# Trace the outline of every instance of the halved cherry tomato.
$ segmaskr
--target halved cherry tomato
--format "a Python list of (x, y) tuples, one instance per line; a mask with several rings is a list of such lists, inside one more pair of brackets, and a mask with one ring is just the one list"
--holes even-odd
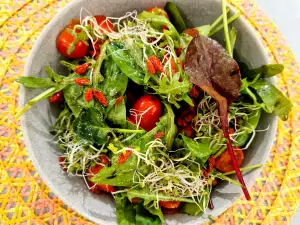
[(102, 29), (108, 32), (110, 32), (114, 31), (114, 27), (111, 21), (108, 19), (103, 15), (97, 15), (93, 17), (96, 19), (97, 23), (101, 28)]
[(85, 56), (87, 54), (88, 50), (88, 45), (87, 45), (82, 41), (81, 40), (76, 43), (73, 51), (69, 54), (68, 55), (68, 50), (71, 45), (72, 45), (75, 38), (72, 34), (68, 32), (67, 28), (70, 28), (76, 26), (74, 24), (70, 24), (63, 30), (61, 32), (57, 37), (56, 42), (56, 47), (59, 52), (63, 55), (70, 58), (75, 59), (81, 58)]
[(161, 103), (159, 99), (155, 96), (151, 95), (145, 95), (141, 97), (134, 103), (134, 104), (132, 109), (139, 115), (132, 115), (130, 116), (130, 120), (135, 122), (141, 120), (140, 124), (140, 128), (141, 127), (147, 131), (149, 131), (153, 129), (158, 121), (161, 115)]
[[(233, 167), (230, 155), (228, 150), (225, 150), (220, 156), (215, 159), (215, 168), (222, 172), (227, 172), (234, 171), (234, 167)], [(242, 149), (238, 147), (234, 147), (233, 151), (239, 167), (242, 165), (244, 158), (244, 154)]]
[(169, 18), (169, 17), (167, 13), (163, 8), (159, 7), (155, 6), (157, 7), (152, 7), (146, 10), (148, 12), (150, 12), (156, 15), (160, 15), (165, 16), (168, 20)]
[(179, 208), (170, 209), (164, 208), (161, 209), (163, 214), (175, 214), (179, 212)]
[(199, 36), (199, 31), (197, 29), (193, 28), (191, 29), (184, 30), (184, 33), (189, 35), (193, 37), (195, 37)]
[(181, 203), (180, 201), (159, 201), (159, 205), (164, 208), (171, 209), (175, 209), (179, 207)]

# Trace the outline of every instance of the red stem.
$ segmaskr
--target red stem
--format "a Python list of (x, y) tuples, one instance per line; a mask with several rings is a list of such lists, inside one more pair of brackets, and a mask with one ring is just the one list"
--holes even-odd
[(211, 97), (215, 99), (218, 104), (218, 106), (221, 122), (222, 129), (224, 137), (228, 140), (227, 145), (227, 149), (230, 155), (232, 163), (238, 178), (239, 182), (243, 185), (242, 189), (246, 199), (251, 200), (249, 193), (247, 188), (240, 170), (235, 157), (234, 154), (232, 145), (228, 130), (228, 103), (226, 98), (222, 96), (210, 86), (200, 86), (201, 89), (208, 93)]

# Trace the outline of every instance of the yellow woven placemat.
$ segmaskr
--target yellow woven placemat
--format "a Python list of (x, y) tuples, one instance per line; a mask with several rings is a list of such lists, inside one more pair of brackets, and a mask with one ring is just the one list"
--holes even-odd
[[(14, 118), (17, 107), (19, 94), (18, 85), (13, 81), (22, 74), (25, 61), (36, 39), (45, 26), (51, 19), (69, 0), (0, 0), (0, 224), (93, 224), (73, 211), (57, 198), (41, 180), (28, 157), (24, 143), (19, 121)], [(277, 138), (268, 161), (264, 167), (260, 176), (251, 190), (252, 201), (239, 200), (216, 220), (213, 224), (254, 224), (289, 224), (294, 213), (300, 201), (300, 162), (299, 158), (300, 140), (300, 112), (299, 108), (300, 96), (300, 88), (299, 69), (293, 54), (276, 27), (259, 8), (253, 0), (230, 0), (231, 5), (242, 12), (242, 16), (253, 26), (261, 39), (272, 62), (285, 64), (285, 71), (279, 78), (277, 83), (279, 88), (293, 100), (294, 107), (289, 120), (285, 122), (280, 121), (278, 125)]]

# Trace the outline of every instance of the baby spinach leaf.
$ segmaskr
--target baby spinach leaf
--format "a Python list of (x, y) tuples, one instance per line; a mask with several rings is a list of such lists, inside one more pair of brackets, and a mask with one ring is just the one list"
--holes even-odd
[(260, 77), (264, 78), (268, 78), (274, 76), (283, 72), (284, 68), (285, 67), (281, 64), (267, 64), (255, 69), (248, 69), (248, 67), (244, 67), (244, 68), (242, 71), (242, 77), (248, 78), (246, 79), (249, 80), (253, 80), (256, 76), (260, 74)]
[(263, 79), (260, 79), (254, 83), (249, 86), (254, 89), (256, 93), (260, 98), (265, 105), (270, 111), (274, 111), (274, 114), (280, 117), (284, 121), (288, 119), (288, 116), (293, 106), (289, 99), (279, 90), (274, 86)]
[(45, 66), (45, 70), (49, 78), (55, 82), (59, 83), (63, 81), (66, 77), (62, 75), (57, 74), (50, 66)]
[(160, 30), (163, 25), (168, 27), (170, 34), (171, 37), (176, 40), (177, 39), (179, 39), (179, 35), (176, 29), (170, 21), (164, 16), (157, 15), (146, 11), (144, 11), (138, 15), (137, 18), (139, 19), (148, 21), (154, 28)]
[(107, 112), (107, 119), (111, 122), (116, 125), (118, 125), (122, 127), (125, 127), (127, 123), (126, 116), (126, 111), (125, 100), (123, 99), (117, 106), (113, 106), (110, 111)]
[(151, 213), (153, 215), (155, 215), (159, 217), (162, 224), (164, 223), (164, 217), (160, 207), (158, 205), (156, 200), (154, 201), (144, 200), (144, 204), (143, 204), (145, 209)]
[(127, 87), (128, 81), (128, 77), (120, 70), (118, 66), (112, 59), (113, 58), (110, 58), (104, 62), (104, 73), (105, 79), (103, 83), (103, 90), (105, 95), (111, 97), (120, 96), (124, 95), (125, 92)]
[(167, 2), (164, 8), (166, 11), (172, 24), (174, 24), (174, 25), (179, 33), (182, 33), (186, 28), (186, 26), (184, 21), (180, 13), (175, 4), (171, 2)]
[(82, 105), (78, 103), (78, 99), (83, 95), (83, 92), (84, 88), (83, 87), (76, 84), (71, 84), (73, 85), (68, 85), (64, 90), (64, 97), (67, 104), (73, 113), (73, 115), (77, 118), (80, 114), (83, 108), (83, 106)]
[(177, 128), (175, 124), (175, 116), (173, 111), (170, 105), (168, 104), (164, 104), (167, 110), (168, 122), (166, 130), (167, 130), (166, 137), (166, 146), (168, 150), (171, 150), (173, 145), (174, 140), (177, 133)]
[(191, 203), (195, 202), (191, 199), (187, 198), (176, 197), (168, 195), (161, 193), (154, 193), (149, 190), (150, 189), (144, 188), (142, 189), (130, 189), (127, 191), (127, 195), (129, 199), (131, 199), (137, 197), (145, 200), (146, 201), (153, 201), (159, 199), (157, 200), (170, 201), (178, 201)]
[(136, 63), (134, 59), (128, 52), (128, 51), (122, 43), (118, 42), (115, 42), (108, 44), (107, 49), (113, 60), (118, 66), (122, 72), (136, 83), (142, 85), (144, 84), (144, 78), (145, 76), (142, 70)]
[(139, 46), (143, 46), (143, 43), (139, 39), (135, 39), (127, 37), (124, 41), (126, 49), (128, 49), (128, 52), (133, 58), (139, 67), (143, 69), (144, 72), (148, 71), (147, 70), (146, 66), (143, 59), (143, 51), (141, 47)]
[(161, 131), (165, 132), (168, 124), (168, 115), (165, 115), (161, 117), (159, 122), (157, 123), (156, 127), (151, 130), (132, 143), (131, 142), (130, 146), (134, 147), (138, 147), (142, 150), (140, 151), (143, 152), (147, 150), (147, 143), (154, 140), (154, 135)]
[(200, 140), (202, 141), (197, 142), (183, 135), (182, 134), (182, 138), (185, 143), (186, 147), (190, 150), (192, 156), (196, 157), (201, 163), (203, 166), (213, 152), (211, 148), (210, 147), (210, 142), (205, 139)]
[(56, 84), (50, 78), (46, 78), (30, 77), (20, 77), (16, 79), (16, 83), (17, 82), (23, 85), (28, 88), (41, 88), (54, 87)]
[(99, 184), (107, 184), (115, 186), (128, 186), (126, 187), (132, 186), (133, 182), (134, 172), (137, 166), (137, 157), (133, 154), (130, 155), (130, 156), (124, 163), (120, 164), (118, 162), (121, 153), (113, 155), (111, 162), (111, 166), (106, 166), (97, 174), (92, 178), (92, 181)]
[(99, 144), (97, 145), (105, 144), (107, 141), (108, 136), (107, 136), (110, 131), (104, 121), (102, 112), (96, 110), (92, 108), (87, 108), (89, 109), (86, 109), (81, 112), (79, 117), (74, 121), (73, 126), (74, 132), (76, 133), (77, 137), (89, 142)]
[(130, 202), (126, 197), (125, 195), (121, 196), (115, 196), (116, 204), (117, 219), (118, 225), (161, 225), (162, 223), (159, 217), (154, 214), (150, 213), (143, 207), (142, 203), (135, 205)]
[(200, 202), (198, 204), (204, 208), (200, 208), (197, 204), (193, 203), (182, 203), (180, 207), (180, 212), (186, 214), (193, 216), (196, 216), (204, 212), (204, 211), (207, 207), (209, 199), (209, 194), (208, 193), (204, 194), (203, 195)]

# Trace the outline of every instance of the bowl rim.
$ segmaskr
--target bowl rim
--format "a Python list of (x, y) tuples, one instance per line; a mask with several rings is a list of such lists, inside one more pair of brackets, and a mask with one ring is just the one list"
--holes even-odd
[[(71, 204), (68, 199), (60, 192), (59, 188), (55, 183), (50, 181), (48, 177), (44, 172), (44, 170), (36, 157), (35, 152), (32, 147), (27, 130), (28, 128), (25, 124), (26, 120), (23, 115), (20, 120), (25, 144), (29, 155), (31, 160), (35, 167), (35, 168), (39, 175), (53, 193), (59, 197), (67, 206), (71, 208), (79, 214), (84, 217), (93, 222), (98, 223), (100, 219), (94, 217), (87, 212), (78, 209), (75, 205)], [(34, 44), (26, 61), (24, 68), (24, 76), (28, 76), (30, 71), (29, 70), (32, 64), (34, 56), (38, 51), (46, 35), (60, 19), (60, 15), (62, 15), (68, 11), (70, 7), (78, 4), (83, 0), (74, 0), (66, 4), (64, 8), (60, 9), (45, 27), (40, 34), (38, 38)], [(254, 40), (258, 45), (261, 51), (266, 62), (269, 62), (269, 58), (267, 53), (261, 40), (257, 35), (253, 35)], [(230, 200), (230, 202), (219, 209), (220, 213), (218, 213), (219, 215), (229, 208), (235, 201), (241, 197), (239, 194), (238, 196)], [(274, 116), (272, 123), (274, 124), (274, 129), (271, 134), (272, 141), (276, 140), (276, 134), (278, 122), (278, 118)], [(255, 30), (248, 23), (246, 19), (242, 17), (238, 18), (244, 26), (254, 34)], [(261, 162), (263, 166), (255, 170), (255, 178), (259, 176), (268, 157), (264, 157), (266, 158)], [(24, 87), (21, 86), (20, 91), (19, 101), (19, 105), (21, 105), (25, 97), (24, 92)], [(268, 148), (265, 153), (268, 156), (272, 148), (272, 144), (269, 144)], [(248, 190), (255, 183), (255, 179), (253, 181), (248, 184)], [(276, 84), (276, 78), (272, 77), (269, 82)], [(233, 6), (229, 5), (230, 11), (237, 13)], [(216, 2), (220, 2), (217, 0), (212, 0)]]

